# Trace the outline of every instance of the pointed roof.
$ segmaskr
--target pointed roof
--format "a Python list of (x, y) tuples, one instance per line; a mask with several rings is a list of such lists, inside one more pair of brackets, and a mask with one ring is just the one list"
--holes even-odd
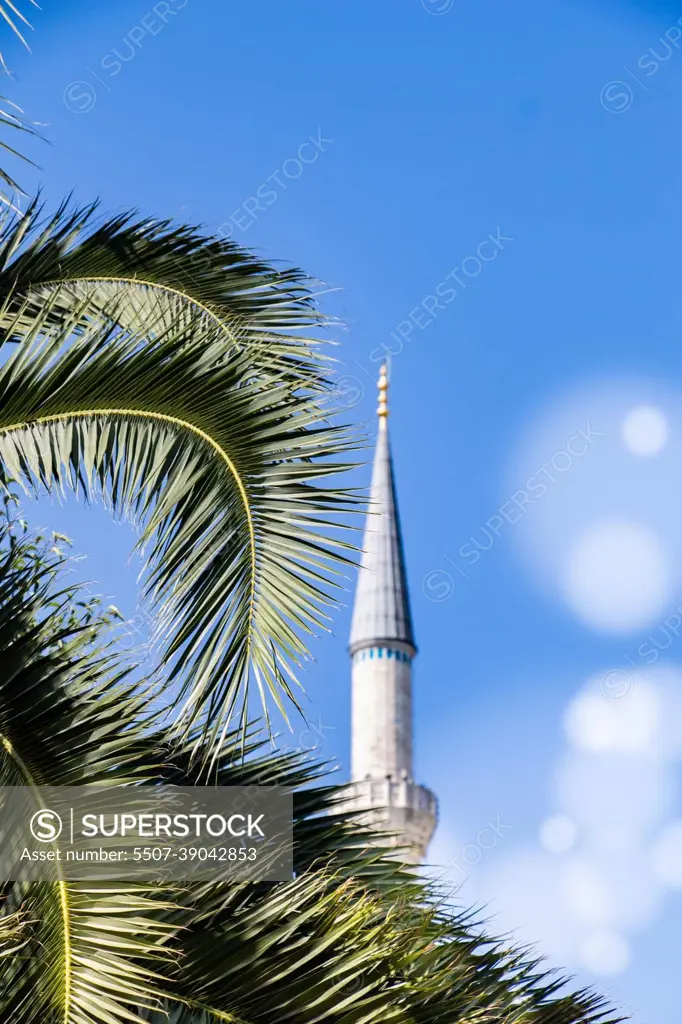
[(388, 414), (386, 395), (388, 385), (385, 365), (381, 370), (379, 385), (379, 427), (374, 461), (369, 505), (363, 542), (363, 552), (355, 596), (350, 639), (351, 654), (364, 647), (379, 645), (388, 641), (397, 641), (410, 645), (416, 652), (410, 606), (387, 420)]

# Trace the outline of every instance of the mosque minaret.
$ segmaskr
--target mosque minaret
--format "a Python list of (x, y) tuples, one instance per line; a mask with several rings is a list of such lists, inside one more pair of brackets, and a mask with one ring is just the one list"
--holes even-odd
[(434, 793), (413, 781), (412, 665), (417, 652), (412, 622), (388, 428), (387, 368), (382, 366), (379, 383), (378, 432), (361, 562), (353, 611), (350, 641), (352, 668), (352, 742), (350, 803), (354, 810), (366, 808), (365, 820), (373, 827), (393, 834), (391, 840), (381, 839), (379, 844), (399, 847), (395, 854), (409, 864), (423, 861), (437, 820), (437, 803)]

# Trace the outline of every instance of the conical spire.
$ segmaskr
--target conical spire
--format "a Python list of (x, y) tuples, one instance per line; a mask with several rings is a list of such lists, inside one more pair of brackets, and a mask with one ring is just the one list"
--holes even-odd
[(388, 414), (387, 392), (388, 388), (386, 365), (381, 368), (379, 383), (379, 427), (374, 461), (369, 505), (363, 543), (363, 552), (355, 598), (350, 639), (351, 654), (364, 647), (377, 646), (393, 641), (404, 643), (416, 650), (414, 638), (394, 477), (387, 422)]

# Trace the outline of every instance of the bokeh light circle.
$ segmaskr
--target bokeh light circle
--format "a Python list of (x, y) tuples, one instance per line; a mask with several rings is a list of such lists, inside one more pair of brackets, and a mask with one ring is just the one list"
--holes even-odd
[(610, 633), (630, 632), (654, 621), (663, 611), (669, 599), (671, 588), (665, 550), (655, 533), (646, 527), (634, 522), (607, 520), (596, 523), (581, 533), (568, 551), (563, 572), (563, 591), (566, 602), (577, 618), (598, 631)]
[(668, 425), (666, 417), (658, 407), (647, 405), (641, 405), (632, 409), (623, 420), (622, 427), (622, 436), (625, 446), (631, 453), (641, 457), (649, 457), (659, 454), (668, 440)]
[(622, 973), (630, 963), (630, 948), (624, 937), (617, 932), (604, 930), (595, 932), (589, 935), (582, 944), (580, 950), (580, 957), (584, 967), (595, 974), (603, 976), (612, 976)]
[(555, 815), (545, 820), (540, 827), (540, 842), (544, 849), (551, 853), (558, 854), (565, 853), (574, 846), (576, 839), (576, 829), (572, 820), (564, 815)]

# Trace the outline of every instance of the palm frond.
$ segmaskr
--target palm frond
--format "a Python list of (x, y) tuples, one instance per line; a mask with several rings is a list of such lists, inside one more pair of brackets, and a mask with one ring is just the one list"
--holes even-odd
[(16, 957), (19, 952), (25, 949), (27, 942), (28, 921), (26, 913), (22, 911), (11, 912), (0, 917), (0, 985), (3, 979), (3, 960), (7, 962)]
[(198, 228), (174, 225), (171, 221), (141, 220), (131, 212), (102, 221), (97, 218), (97, 207), (72, 208), (67, 201), (51, 216), (46, 215), (37, 199), (20, 218), (8, 214), (0, 225), (0, 298), (17, 297), (9, 309), (16, 313), (16, 302), (25, 301), (30, 317), (50, 298), (53, 317), (84, 304), (84, 315), (109, 317), (114, 309), (119, 323), (128, 330), (148, 333), (199, 318), (221, 333), (226, 348), (236, 345), (249, 353), (255, 371), (270, 378), (287, 376), (298, 385), (323, 386), (319, 372), (327, 362), (320, 338), (309, 333), (330, 323), (318, 308), (310, 279), (296, 268), (276, 268), (231, 241), (208, 236)]
[[(263, 740), (255, 733), (244, 746), (240, 732), (228, 734), (214, 763), (214, 782), (220, 786), (281, 785), (294, 791), (294, 862), (297, 881), (276, 887), (208, 885), (194, 886), (186, 920), (192, 922), (182, 947), (191, 965), (192, 991), (198, 1004), (179, 1019), (188, 1024), (212, 1020), (211, 1008), (222, 1007), (239, 1022), (326, 1022), (402, 1020), (422, 1024), (612, 1024), (620, 1020), (603, 1000), (588, 991), (569, 992), (566, 978), (543, 969), (537, 956), (503, 942), (489, 940), (472, 912), (454, 909), (431, 884), (421, 880), (376, 846), (377, 836), (358, 823), (353, 814), (343, 811), (344, 787), (326, 784), (325, 767), (307, 761), (304, 754), (267, 751)], [(363, 935), (372, 935), (372, 953), (354, 939), (351, 950), (344, 950), (345, 934), (307, 912), (309, 895), (315, 908), (330, 907), (333, 921), (345, 922), (352, 909), (360, 915)], [(186, 785), (205, 781), (192, 756), (191, 738), (185, 747), (172, 750), (165, 780)], [(323, 946), (325, 935), (339, 959), (315, 958), (317, 935)], [(297, 969), (277, 971), (277, 959), (287, 947), (292, 953)], [(177, 977), (177, 999), (189, 994), (182, 977)], [(323, 982), (317, 987), (315, 971), (323, 969)]]
[[(124, 679), (127, 671), (110, 647), (94, 644), (100, 627), (95, 621), (82, 622), (73, 613), (74, 588), (57, 589), (55, 576), (61, 560), (32, 542), (13, 539), (6, 521), (0, 528), (0, 784), (25, 786), (153, 780), (155, 771), (154, 748), (144, 739), (151, 721), (149, 694)], [(9, 1024), (44, 1023), (59, 1006), (62, 1021), (75, 1024), (131, 1022), (130, 1005), (137, 1004), (151, 1008), (162, 1004), (158, 992), (159, 966), (168, 960), (167, 942), (174, 929), (159, 918), (173, 908), (169, 894), (151, 886), (74, 882), (62, 878), (56, 883), (17, 884), (5, 890), (0, 911), (0, 977), (0, 1017)]]
[[(316, 794), (310, 786), (319, 770), (296, 755), (265, 753), (253, 736), (244, 752), (239, 731), (225, 736), (213, 764), (218, 785), (283, 784), (297, 789), (294, 836), (297, 877), (283, 884), (194, 884), (183, 889), (74, 883), (6, 886), (0, 895), (0, 942), (8, 938), (7, 956), (0, 956), (0, 1019), (9, 1024), (166, 1024), (428, 1024), (611, 1024), (607, 1007), (589, 993), (561, 994), (563, 979), (547, 977), (531, 956), (481, 937), (468, 918), (439, 906), (427, 884), (406, 877), (394, 861), (377, 871), (375, 851), (364, 848), (363, 833), (334, 809), (340, 790), (325, 785)], [(32, 540), (15, 536), (0, 525), (0, 781), (59, 785), (114, 780), (152, 786), (162, 781), (191, 785), (204, 779), (192, 754), (195, 736), (173, 749), (151, 710), (149, 690), (132, 681), (127, 667), (108, 647), (106, 624), (91, 614), (79, 620), (75, 588), (63, 586), (57, 571), (64, 560)]]
[(339, 589), (352, 546), (339, 536), (340, 516), (352, 507), (352, 495), (326, 482), (348, 467), (338, 460), (355, 446), (347, 430), (330, 426), (319, 399), (282, 381), (265, 384), (254, 376), (249, 354), (226, 344), (223, 334), (205, 321), (171, 326), (153, 337), (119, 329), (116, 311), (103, 322), (83, 323), (81, 306), (55, 324), (50, 305), (0, 368), (0, 458), (6, 474), (32, 488), (62, 492), (69, 487), (89, 500), (102, 495), (116, 514), (129, 516), (139, 525), (147, 569), (143, 590), (157, 615), (169, 680), (180, 681), (184, 716), (189, 725), (201, 716), (217, 738), (232, 714), (244, 710), (250, 679), (258, 687), (266, 712), (270, 696), (286, 715), (284, 699), (295, 700), (296, 670), (307, 655), (307, 637), (328, 627), (328, 609)]
[[(20, 9), (10, 0), (0, 0), (0, 18), (7, 24), (26, 47), (29, 48), (24, 35), (25, 28), (31, 28), (30, 23)], [(39, 8), (35, 0), (28, 0), (34, 8)], [(4, 60), (0, 53), (0, 60), (4, 67)]]
[[(20, 132), (30, 136), (40, 137), (40, 134), (34, 126), (26, 121), (21, 109), (4, 96), (0, 96), (0, 130), (8, 129)], [(20, 218), (22, 214), (16, 205), (16, 197), (27, 194), (6, 168), (0, 165), (0, 179), (14, 195), (10, 196), (0, 191), (0, 205), (4, 207), (4, 211), (14, 217)], [(5, 153), (35, 167), (35, 163), (3, 139), (0, 139), (0, 149)]]
[[(41, 137), (36, 127), (25, 120), (22, 109), (4, 96), (0, 96), (0, 132), (8, 129), (12, 132), (18, 131), (32, 136)], [(0, 20), (10, 27), (14, 33), (28, 49), (28, 45), (24, 34), (25, 28), (31, 27), (29, 22), (20, 9), (10, 0), (0, 0)], [(0, 179), (14, 195), (8, 195), (0, 189), (0, 203), (17, 218), (21, 218), (21, 213), (15, 204), (17, 195), (27, 195), (5, 167), (0, 166)], [(31, 160), (3, 139), (0, 139), (0, 148), (5, 154), (35, 166)], [(2, 50), (0, 50), (0, 67), (7, 72)], [(33, 0), (27, 0), (37, 9), (39, 5)]]

